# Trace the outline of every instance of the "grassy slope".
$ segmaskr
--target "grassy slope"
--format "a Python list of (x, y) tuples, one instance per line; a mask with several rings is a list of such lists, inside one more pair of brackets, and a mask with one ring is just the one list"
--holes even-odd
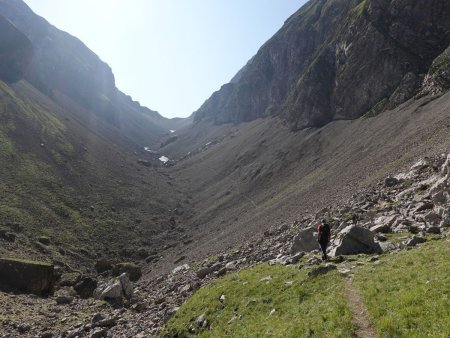
[[(191, 324), (196, 328), (195, 319), (203, 313), (206, 313), (206, 319), (211, 325), (210, 330), (196, 330), (200, 337), (350, 337), (354, 331), (351, 321), (351, 315), (344, 298), (342, 278), (335, 273), (311, 279), (306, 276), (306, 272), (295, 267), (271, 266), (264, 264), (226, 277), (211, 285), (201, 289), (184, 305), (170, 321), (160, 336), (165, 337), (187, 337), (191, 335), (188, 329)], [(267, 282), (260, 280), (270, 275), (274, 278)], [(224, 294), (226, 298), (223, 304), (218, 299)], [(239, 319), (229, 322), (234, 316), (243, 316)], [(270, 315), (274, 308), (276, 313)], [(291, 281), (292, 285), (284, 284)]]
[(450, 240), (441, 241), (432, 241), (418, 248), (383, 257), (378, 265), (372, 266), (368, 265), (361, 268), (355, 276), (355, 282), (359, 287), (367, 306), (375, 328), (381, 337), (450, 337)]
[[(354, 329), (342, 286), (342, 278), (336, 271), (317, 278), (307, 278), (305, 269), (299, 270), (295, 267), (270, 266), (263, 264), (228, 276), (199, 290), (176, 314), (168, 323), (160, 336), (165, 337), (187, 337), (197, 335), (203, 337), (351, 337), (354, 333)], [(379, 264), (370, 263), (365, 256), (356, 257), (361, 263), (352, 262), (344, 263), (345, 266), (355, 265), (354, 284), (358, 287), (367, 305), (373, 326), (381, 337), (448, 337), (450, 333), (450, 308), (449, 295), (450, 291), (449, 240), (431, 241), (420, 247), (394, 254), (382, 256)], [(209, 330), (199, 329), (194, 320), (204, 312), (206, 317), (211, 326)], [(259, 280), (268, 275), (274, 276), (268, 284)], [(242, 315), (241, 319), (228, 323), (235, 314)], [(227, 298), (223, 306), (218, 299), (222, 294)], [(191, 325), (197, 328), (196, 334), (188, 332)], [(294, 282), (291, 286), (284, 285), (287, 280)], [(272, 309), (276, 309), (275, 315), (269, 316)], [(271, 300), (266, 305), (264, 299)], [(256, 304), (252, 304), (252, 300), (256, 300)]]
[[(118, 135), (114, 136), (114, 130), (96, 128), (97, 124), (81, 124), (71, 111), (63, 109), (41, 95), (28, 84), (24, 82), (12, 87), (0, 82), (0, 227), (8, 227), (10, 223), (19, 225), (22, 229), (15, 243), (0, 247), (0, 256), (34, 257), (33, 247), (37, 236), (48, 236), (51, 240), (50, 254), (57, 259), (62, 259), (56, 249), (63, 247), (78, 264), (81, 258), (71, 253), (77, 253), (89, 259), (109, 249), (113, 255), (120, 251), (122, 245), (151, 246), (158, 241), (151, 236), (159, 231), (167, 211), (167, 206), (175, 196), (166, 192), (172, 189), (163, 178), (157, 176), (155, 169), (138, 166), (129, 146)], [(163, 201), (155, 199), (157, 191), (169, 196)], [(42, 253), (41, 260), (49, 256), (48, 250), (37, 247)], [(142, 227), (134, 223), (138, 216), (142, 221)], [(151, 221), (150, 217), (160, 217), (160, 222)], [(118, 211), (113, 213), (112, 206)]]

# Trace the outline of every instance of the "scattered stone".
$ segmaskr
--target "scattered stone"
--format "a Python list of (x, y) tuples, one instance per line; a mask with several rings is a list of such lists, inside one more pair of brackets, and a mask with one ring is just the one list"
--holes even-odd
[(0, 229), (0, 239), (2, 239), (9, 242), (15, 242), (16, 238), (16, 234), (8, 232), (8, 231), (4, 229)]
[(68, 273), (64, 273), (62, 274), (59, 282), (58, 281), (59, 286), (73, 286), (80, 281), (81, 277), (81, 274), (78, 272), (70, 272)]
[(382, 251), (384, 253), (396, 250), (397, 248), (398, 250), (398, 246), (391, 242), (380, 242), (379, 244)]
[(310, 277), (314, 277), (320, 275), (328, 273), (330, 271), (337, 269), (337, 266), (333, 264), (327, 264), (324, 266), (320, 266), (316, 268), (315, 268), (308, 272), (308, 276)]
[(92, 297), (94, 292), (97, 287), (98, 283), (97, 280), (91, 277), (84, 277), (79, 282), (75, 284), (74, 289), (80, 297), (81, 298), (86, 299)]
[(139, 280), (142, 276), (142, 272), (140, 267), (133, 263), (119, 263), (114, 266), (113, 273), (114, 276), (118, 276), (124, 273), (127, 273), (131, 281), (135, 282)]
[(56, 297), (56, 302), (58, 305), (62, 305), (71, 304), (73, 300), (73, 297), (64, 295), (63, 295)]
[(133, 289), (127, 274), (123, 273), (122, 275), (117, 278), (115, 278), (103, 285), (100, 285), (94, 292), (94, 297), (101, 300), (107, 300), (118, 301), (120, 302), (123, 298), (130, 299), (133, 293)]
[(440, 227), (436, 226), (431, 226), (433, 227), (429, 227), (426, 231), (427, 233), (434, 234), (441, 234), (441, 230)]
[(99, 259), (95, 264), (95, 268), (98, 273), (103, 273), (107, 271), (109, 271), (113, 269), (113, 266), (111, 262), (105, 259)]
[(50, 245), (51, 242), (49, 238), (45, 236), (40, 236), (39, 238), (38, 236), (38, 241), (43, 244), (47, 246)]
[(392, 187), (398, 184), (399, 182), (400, 181), (396, 178), (390, 176), (385, 179), (385, 187)]
[(227, 272), (227, 268), (225, 267), (221, 268), (221, 269), (217, 271), (217, 276), (220, 277), (224, 276)]
[(196, 272), (197, 277), (201, 279), (204, 279), (210, 272), (211, 274), (211, 269), (206, 267), (204, 268), (202, 268)]
[(270, 275), (265, 277), (264, 277), (260, 279), (260, 282), (268, 282), (272, 280), (274, 278)]
[(188, 264), (184, 264), (184, 265), (179, 266), (175, 268), (172, 270), (172, 274), (177, 274), (181, 272), (187, 271), (191, 268), (190, 267)]
[(107, 337), (108, 330), (100, 328), (95, 328), (93, 332), (91, 332), (89, 337), (92, 338), (100, 338)]
[(198, 316), (196, 320), (196, 324), (201, 327), (202, 327), (206, 320), (206, 318), (205, 320), (206, 315), (204, 312), (202, 315)]
[(19, 332), (23, 334), (29, 332), (31, 329), (31, 325), (30, 325), (26, 323), (22, 323), (24, 324), (19, 324), (19, 326), (17, 328)]
[(93, 323), (93, 327), (97, 327), (108, 328), (113, 327), (117, 325), (117, 323), (116, 319), (112, 318), (107, 318), (97, 321), (94, 325)]
[(435, 208), (434, 207), (434, 203), (430, 202), (420, 202), (416, 208), (415, 208), (414, 212), (416, 213), (431, 209)]
[(409, 239), (404, 242), (407, 247), (413, 247), (419, 244), (426, 242), (426, 239), (424, 237), (418, 236), (413, 236), (413, 237)]

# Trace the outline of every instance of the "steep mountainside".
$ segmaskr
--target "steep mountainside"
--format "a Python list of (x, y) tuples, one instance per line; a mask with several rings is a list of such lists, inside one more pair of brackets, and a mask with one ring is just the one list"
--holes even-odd
[(22, 78), (28, 65), (32, 50), (31, 42), (7, 20), (0, 16), (0, 80), (10, 82), (14, 82)]
[(181, 232), (167, 233), (172, 227), (170, 211), (176, 208), (182, 197), (171, 185), (170, 177), (161, 172), (161, 163), (156, 154), (146, 151), (143, 146), (158, 150), (161, 141), (171, 136), (169, 129), (176, 129), (190, 123), (190, 119), (167, 119), (134, 101), (115, 87), (114, 77), (109, 67), (77, 39), (57, 29), (33, 13), (21, 0), (0, 0), (0, 239), (0, 256), (50, 259), (86, 267), (92, 266), (95, 258), (102, 256), (114, 257), (118, 260), (144, 259), (161, 251), (166, 244), (185, 236)]
[[(155, 142), (170, 129), (176, 129), (177, 121), (167, 120), (156, 112), (141, 106), (116, 88), (114, 76), (109, 66), (90, 50), (78, 39), (52, 26), (44, 19), (34, 14), (22, 0), (0, 0), (0, 13), (17, 27), (31, 41), (33, 48), (33, 55), (25, 79), (42, 92), (61, 104), (66, 106), (72, 101), (86, 110), (108, 122), (129, 138), (140, 145), (145, 146)], [(90, 116), (81, 116), (86, 120)]]
[(450, 36), (450, 2), (441, 0), (363, 0), (312, 0), (290, 18), (275, 36), (269, 40), (229, 84), (224, 85), (221, 90), (213, 94), (195, 114), (195, 121), (212, 120), (217, 123), (250, 121), (256, 118), (272, 115), (281, 115), (289, 124), (292, 129), (300, 129), (311, 126), (321, 126), (333, 120), (358, 118), (373, 108), (376, 113), (394, 107), (412, 97), (433, 60), (448, 47)]

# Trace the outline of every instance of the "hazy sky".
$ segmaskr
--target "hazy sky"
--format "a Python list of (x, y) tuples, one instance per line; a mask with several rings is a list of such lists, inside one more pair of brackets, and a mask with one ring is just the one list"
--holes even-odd
[(57, 27), (79, 38), (103, 60), (111, 66), (116, 78), (116, 86), (135, 100), (167, 117), (186, 117), (199, 107), (207, 98), (223, 84), (227, 83), (234, 75), (281, 26), (285, 20), (305, 3), (305, 0), (24, 0), (32, 9)]

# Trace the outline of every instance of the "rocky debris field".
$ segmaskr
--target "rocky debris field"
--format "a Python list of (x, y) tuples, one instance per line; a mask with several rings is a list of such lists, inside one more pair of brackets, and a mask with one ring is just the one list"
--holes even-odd
[[(273, 227), (257, 238), (249, 239), (240, 246), (196, 262), (178, 266), (171, 273), (157, 276), (151, 279), (143, 277), (140, 268), (132, 263), (112, 264), (105, 259), (96, 263), (97, 276), (88, 276), (64, 267), (54, 266), (54, 291), (42, 296), (13, 292), (14, 282), (11, 261), (1, 260), (0, 285), (4, 291), (0, 293), (2, 306), (0, 310), (0, 337), (71, 337), (149, 337), (157, 335), (165, 323), (188, 297), (201, 287), (226, 274), (264, 262), (287, 265), (296, 263), (302, 259), (299, 269), (307, 265), (312, 267), (308, 275), (313, 276), (337, 269), (343, 273), (351, 273), (351, 264), (340, 265), (354, 259), (348, 255), (365, 254), (374, 254), (372, 261), (376, 264), (377, 255), (405, 250), (431, 239), (438, 239), (449, 235), (450, 219), (450, 154), (421, 159), (406, 172), (388, 178), (338, 206), (329, 207), (290, 224)], [(325, 265), (321, 264), (315, 230), (316, 224), (325, 218), (332, 227), (332, 236), (329, 248), (330, 262)], [(24, 291), (36, 290), (38, 273), (29, 278), (33, 290), (21, 284), (20, 289)], [(17, 261), (22, 268), (16, 273), (31, 273), (37, 268), (23, 268), (27, 264), (37, 264), (31, 262)], [(48, 284), (48, 266), (44, 265), (46, 282)], [(3, 269), (9, 270), (8, 279), (4, 277)]]

